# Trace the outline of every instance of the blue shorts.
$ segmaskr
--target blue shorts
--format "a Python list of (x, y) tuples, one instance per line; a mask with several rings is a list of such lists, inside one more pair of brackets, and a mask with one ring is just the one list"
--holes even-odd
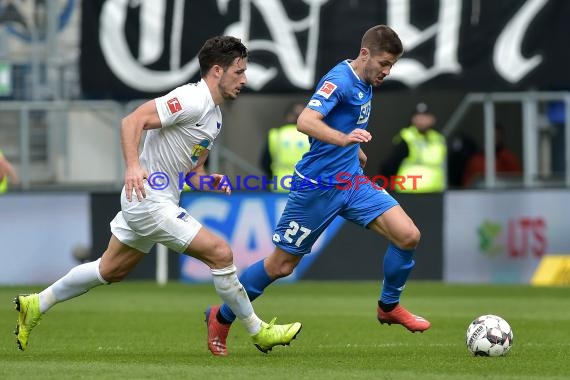
[(348, 186), (344, 183), (339, 187), (313, 184), (294, 174), (291, 184), (291, 188), (285, 208), (273, 235), (274, 244), (285, 251), (295, 255), (304, 255), (311, 252), (312, 247), (318, 238), (336, 216), (340, 216), (349, 221), (365, 227), (375, 219), (394, 206), (398, 205), (397, 201), (383, 189), (375, 189), (370, 182), (353, 186)]

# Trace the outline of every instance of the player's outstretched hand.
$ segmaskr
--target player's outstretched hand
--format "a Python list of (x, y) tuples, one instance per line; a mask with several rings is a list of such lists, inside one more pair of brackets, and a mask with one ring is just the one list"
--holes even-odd
[(358, 128), (351, 131), (347, 136), (346, 134), (345, 144), (342, 146), (347, 146), (352, 145), (358, 143), (364, 143), (369, 142), (372, 138), (371, 134), (367, 131), (363, 129)]
[(146, 193), (144, 187), (144, 179), (148, 178), (148, 173), (144, 169), (139, 166), (135, 167), (127, 167), (125, 174), (125, 191), (127, 199), (130, 203), (132, 200), (132, 193), (134, 188), (137, 198), (139, 202), (144, 198), (146, 198)]
[(210, 175), (214, 178), (213, 188), (217, 191), (224, 193), (228, 195), (231, 195), (231, 187), (228, 179), (225, 175), (214, 173)]

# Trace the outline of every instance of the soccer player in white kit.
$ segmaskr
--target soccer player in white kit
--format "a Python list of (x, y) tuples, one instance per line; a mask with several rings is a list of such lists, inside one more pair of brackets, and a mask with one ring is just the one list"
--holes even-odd
[[(201, 78), (199, 82), (180, 86), (166, 95), (144, 103), (122, 120), (121, 141), (126, 166), (125, 185), (121, 194), (121, 210), (110, 223), (112, 235), (107, 249), (98, 260), (76, 266), (56, 282), (38, 294), (16, 296), (14, 301), (19, 314), (16, 332), (19, 350), (26, 350), (30, 331), (36, 326), (43, 314), (56, 304), (83, 294), (94, 287), (123, 280), (156, 243), (160, 243), (175, 251), (197, 258), (210, 267), (216, 292), (229, 305), (243, 323), (256, 347), (266, 353), (276, 345), (288, 345), (302, 328), (299, 322), (277, 326), (274, 319), (267, 325), (255, 313), (246, 292), (237, 277), (231, 249), (225, 241), (208, 230), (179, 206), (180, 192), (178, 183), (179, 173), (191, 173), (190, 180), (197, 189), (200, 184), (200, 176), (206, 175), (204, 164), (222, 125), (222, 116), (219, 106), (223, 101), (236, 99), (245, 84), (248, 52), (239, 39), (228, 36), (219, 36), (208, 39), (199, 52)], [(221, 174), (210, 174), (214, 181), (211, 188), (230, 194), (230, 188), (223, 185)], [(138, 151), (143, 129), (148, 131), (140, 157)], [(216, 344), (209, 344), (209, 350), (216, 351)]]

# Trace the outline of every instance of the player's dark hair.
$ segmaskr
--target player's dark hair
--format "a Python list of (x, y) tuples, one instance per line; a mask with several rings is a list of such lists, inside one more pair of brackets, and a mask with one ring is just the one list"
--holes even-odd
[(366, 31), (362, 38), (361, 47), (364, 48), (368, 48), (373, 55), (385, 52), (392, 54), (399, 57), (403, 52), (403, 48), (401, 40), (395, 31), (386, 25), (376, 25)]
[(247, 59), (248, 55), (248, 50), (242, 43), (240, 39), (230, 36), (216, 36), (207, 40), (199, 51), (198, 56), (200, 67), (200, 73), (203, 78), (214, 65), (218, 65), (224, 69), (227, 69), (233, 62), (237, 58)]

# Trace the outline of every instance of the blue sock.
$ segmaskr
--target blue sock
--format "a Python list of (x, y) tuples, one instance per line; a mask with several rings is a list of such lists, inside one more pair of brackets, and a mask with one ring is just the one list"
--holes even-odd
[[(274, 280), (269, 277), (264, 267), (264, 261), (263, 259), (248, 267), (241, 275), (239, 279), (246, 291), (250, 300), (253, 301), (262, 294), (265, 288), (271, 284)], [(227, 304), (223, 304), (220, 309), (220, 313), (225, 320), (231, 323), (236, 319), (235, 315)]]
[(413, 257), (415, 250), (407, 250), (401, 249), (391, 243), (390, 243), (384, 257), (384, 278), (383, 287), (381, 292), (380, 301), (386, 304), (393, 304), (399, 302), (401, 294), (411, 271), (415, 264)]

